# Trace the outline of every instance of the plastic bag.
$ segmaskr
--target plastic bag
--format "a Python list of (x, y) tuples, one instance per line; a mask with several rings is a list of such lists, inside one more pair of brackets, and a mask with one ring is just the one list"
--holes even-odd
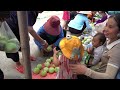
[(18, 51), (20, 48), (20, 44), (18, 40), (10, 28), (6, 22), (7, 21), (5, 21), (1, 23), (0, 28), (0, 51), (5, 51), (7, 53), (14, 53), (18, 52)]

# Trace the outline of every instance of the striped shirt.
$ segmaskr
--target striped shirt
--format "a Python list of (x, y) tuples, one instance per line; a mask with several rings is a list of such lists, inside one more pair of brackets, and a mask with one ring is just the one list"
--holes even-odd
[(69, 67), (69, 64), (72, 63), (77, 63), (77, 61), (71, 61), (63, 55), (59, 56), (60, 65), (60, 69), (58, 73), (57, 74), (57, 79), (76, 79), (77, 78), (75, 74), (73, 74)]

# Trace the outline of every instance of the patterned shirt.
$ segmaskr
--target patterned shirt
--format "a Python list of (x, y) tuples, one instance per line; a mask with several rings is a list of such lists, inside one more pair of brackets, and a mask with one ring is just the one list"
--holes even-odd
[(62, 55), (60, 56), (59, 57), (60, 65), (60, 69), (58, 73), (57, 74), (57, 79), (76, 79), (77, 78), (75, 74), (73, 74), (69, 67), (70, 62), (71, 64), (76, 63), (78, 62), (76, 61), (71, 61), (63, 55)]

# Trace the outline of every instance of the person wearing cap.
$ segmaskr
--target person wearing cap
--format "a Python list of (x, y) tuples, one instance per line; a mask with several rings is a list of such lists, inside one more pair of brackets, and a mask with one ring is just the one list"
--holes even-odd
[[(42, 38), (39, 37), (33, 28), (33, 26), (35, 23), (39, 12), (40, 13), (44, 11), (27, 11), (28, 19), (28, 31), (33, 37), (34, 38), (38, 40), (39, 42), (44, 43), (44, 39), (43, 41)], [(10, 11), (10, 15), (9, 18), (6, 19), (7, 24), (8, 24), (12, 31), (15, 35), (18, 40), (20, 41), (19, 27), (18, 24), (17, 11)], [(20, 72), (20, 73), (24, 73), (24, 69), (22, 64), (20, 62), (19, 57), (19, 53), (17, 52), (15, 53), (6, 53), (7, 58), (11, 58), (15, 63), (16, 61), (16, 70)], [(35, 58), (34, 57), (30, 57), (30, 60), (35, 60)], [(21, 49), (20, 50), (21, 52)]]
[[(45, 52), (44, 54), (47, 52), (48, 53), (46, 50), (46, 49), (48, 46), (49, 45), (51, 45), (53, 47), (57, 47), (59, 50), (59, 44), (60, 40), (64, 37), (64, 33), (62, 28), (60, 24), (60, 18), (58, 16), (52, 15), (54, 16), (51, 16), (43, 26), (41, 26), (37, 32), (37, 34), (46, 42), (43, 44), (39, 42), (37, 41), (39, 40), (34, 39), (36, 40), (34, 40), (36, 45), (37, 45), (40, 50), (44, 50), (42, 51)], [(47, 46), (45, 47), (43, 46), (47, 43)]]
[(72, 34), (76, 34), (76, 35), (80, 36), (86, 27), (87, 27), (88, 31), (91, 31), (92, 29), (92, 27), (90, 25), (89, 20), (87, 16), (89, 14), (91, 14), (91, 11), (77, 11), (78, 14), (76, 15), (74, 19), (70, 21), (68, 25), (69, 29), (69, 30)]
[(57, 52), (58, 54), (59, 50), (56, 50), (56, 46), (53, 50), (54, 54), (53, 55), (53, 62), (55, 66), (59, 66), (60, 68), (59, 72), (57, 74), (57, 79), (77, 79), (77, 75), (74, 74), (74, 72), (73, 74), (69, 68), (69, 64), (71, 63), (73, 64), (80, 63), (80, 62), (82, 59), (84, 53), (84, 49), (82, 43), (79, 39), (78, 37), (70, 35), (68, 37), (68, 35), (62, 39), (59, 44), (60, 48), (62, 52), (62, 54), (57, 57)]

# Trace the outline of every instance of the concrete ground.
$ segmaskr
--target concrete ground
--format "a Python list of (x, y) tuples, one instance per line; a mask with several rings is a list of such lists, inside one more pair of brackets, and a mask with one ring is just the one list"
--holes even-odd
[[(0, 63), (0, 67), (4, 73), (5, 77), (5, 79), (24, 79), (24, 74), (19, 73), (15, 68), (15, 62), (12, 62), (14, 61), (6, 57), (5, 52), (0, 51), (0, 58), (1, 56)], [(36, 22), (34, 26), (33, 27), (35, 30), (36, 31), (38, 30), (40, 26), (44, 24), (49, 17), (53, 15), (56, 15), (60, 17), (60, 20), (62, 17), (62, 11), (44, 11), (43, 13), (39, 14)], [(43, 57), (41, 54), (41, 53), (38, 49), (34, 42), (32, 37), (31, 36), (30, 34), (30, 51), (32, 52), (30, 52), (33, 57), (34, 55), (37, 59), (36, 61), (32, 61), (31, 64), (32, 69), (39, 63), (43, 63), (46, 58), (49, 58), (47, 57)], [(21, 60), (22, 56), (21, 52), (19, 52), (20, 56), (20, 58)], [(62, 20), (61, 19), (61, 24), (62, 24)], [(22, 64), (22, 59), (21, 62)], [(40, 54), (41, 56), (39, 56)]]

